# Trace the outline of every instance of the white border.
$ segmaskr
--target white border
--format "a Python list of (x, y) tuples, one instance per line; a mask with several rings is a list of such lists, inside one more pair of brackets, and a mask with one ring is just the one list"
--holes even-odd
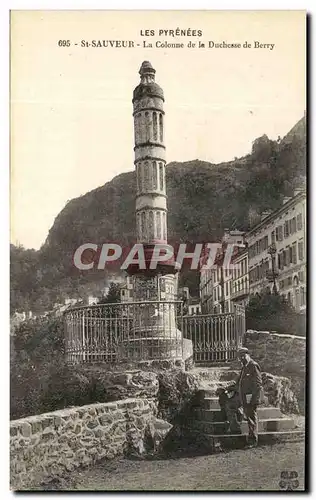
[[(306, 10), (312, 15), (315, 11), (315, 3), (310, 0), (304, 2), (297, 0), (289, 0), (285, 3), (279, 0), (235, 1), (231, 0), (213, 1), (206, 0), (184, 1), (166, 0), (152, 1), (149, 8), (148, 1), (133, 1), (124, 0), (101, 1), (73, 0), (9, 1), (3, 0), (0, 5), (0, 52), (1, 76), (0, 80), (1, 126), (0, 144), (1, 172), (0, 189), (1, 209), (0, 213), (1, 229), (0, 252), (2, 266), (0, 312), (2, 341), (3, 339), (1, 370), (1, 400), (4, 406), (1, 412), (1, 430), (3, 437), (1, 451), (1, 498), (11, 497), (8, 487), (9, 482), (8, 467), (9, 462), (8, 415), (9, 390), (8, 363), (4, 359), (9, 360), (9, 309), (8, 305), (9, 285), (8, 259), (9, 251), (7, 234), (9, 238), (9, 196), (8, 192), (9, 182), (9, 92), (8, 84), (9, 76), (9, 10), (27, 10), (31, 9), (50, 10), (148, 10)], [(309, 343), (310, 355), (310, 385), (312, 389), (310, 396), (310, 410), (315, 410), (314, 388), (316, 387), (315, 372), (312, 373), (313, 358), (315, 350), (313, 337), (316, 333), (313, 330), (313, 320), (309, 328), (311, 338)], [(314, 255), (314, 242), (313, 233), (315, 217), (315, 206), (312, 193), (316, 194), (315, 175), (310, 176), (310, 205), (311, 225), (310, 229), (311, 239), (310, 255)], [(314, 41), (311, 36), (310, 43), (311, 59), (311, 69), (315, 69), (315, 52)], [(310, 445), (310, 455), (315, 448), (314, 434), (311, 434)], [(312, 461), (310, 472), (310, 483), (313, 488), (313, 475), (314, 469)], [(314, 284), (314, 269), (310, 269), (311, 273), (309, 278)], [(307, 112), (314, 117), (314, 105)], [(311, 295), (310, 310), (315, 310)], [(314, 162), (309, 165), (310, 173), (315, 167)], [(43, 495), (29, 495), (29, 498), (39, 498)], [(314, 135), (310, 137), (310, 148), (313, 143)], [(310, 93), (312, 88), (313, 74), (311, 74)], [(147, 493), (153, 498), (157, 496), (153, 493)], [(227, 494), (219, 496), (223, 498), (231, 496)], [(93, 498), (91, 493), (85, 498)]]

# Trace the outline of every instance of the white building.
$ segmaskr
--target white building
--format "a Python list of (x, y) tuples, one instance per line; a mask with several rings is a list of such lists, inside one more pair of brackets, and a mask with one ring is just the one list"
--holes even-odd
[(292, 198), (285, 198), (282, 206), (277, 210), (262, 217), (261, 222), (252, 228), (246, 235), (248, 246), (249, 276), (249, 294), (252, 296), (265, 290), (273, 291), (274, 282), (279, 293), (285, 297), (295, 308), (299, 312), (304, 312), (306, 308), (306, 192), (302, 190), (297, 190)]
[(201, 314), (201, 306), (200, 299), (197, 297), (193, 297), (189, 298), (187, 306), (188, 310), (188, 315), (197, 315)]
[(245, 307), (248, 304), (249, 290), (248, 259), (248, 249), (246, 244), (245, 248), (240, 248), (233, 259), (232, 263), (233, 267), (232, 286), (231, 301), (235, 304), (241, 305)]
[(133, 297), (133, 277), (129, 276), (126, 276), (126, 280), (124, 284), (121, 285), (120, 294), (120, 301), (123, 302), (131, 302), (134, 300)]
[(97, 297), (91, 296), (89, 294), (88, 299), (88, 306), (95, 305), (97, 304), (99, 299)]
[(236, 255), (239, 245), (244, 245), (244, 232), (237, 230), (230, 230), (226, 229), (222, 241), (222, 251), (219, 252), (214, 264), (211, 269), (202, 269), (200, 275), (200, 293), (202, 313), (210, 313), (233, 312), (234, 304), (232, 300), (234, 276), (234, 270), (232, 265), (226, 266), (224, 268), (223, 261), (225, 254), (225, 249), (227, 244), (232, 245), (237, 245), (233, 248)]

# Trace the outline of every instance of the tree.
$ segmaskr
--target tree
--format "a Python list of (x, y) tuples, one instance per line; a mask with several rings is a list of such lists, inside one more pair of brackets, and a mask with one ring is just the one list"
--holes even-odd
[(250, 299), (245, 311), (246, 317), (246, 329), (276, 331), (279, 333), (304, 334), (300, 326), (300, 315), (296, 313), (292, 305), (282, 296), (265, 292)]
[(98, 302), (98, 304), (102, 304), (119, 303), (120, 301), (120, 293), (121, 287), (118, 283), (112, 282), (111, 281), (109, 288), (108, 294), (103, 298), (101, 298)]

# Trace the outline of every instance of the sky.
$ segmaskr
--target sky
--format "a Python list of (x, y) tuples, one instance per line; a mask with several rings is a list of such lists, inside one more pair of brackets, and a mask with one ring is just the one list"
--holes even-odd
[[(132, 99), (133, 90), (139, 82), (139, 69), (143, 60), (150, 60), (156, 71), (156, 81), (163, 88), (165, 96), (165, 138), (167, 162), (199, 159), (215, 163), (232, 160), (250, 152), (253, 140), (266, 133), (271, 139), (284, 136), (305, 113), (305, 13), (298, 11), (225, 11), (158, 11), (154, 12), (120, 11), (16, 11), (11, 14), (11, 241), (37, 250), (44, 242), (55, 218), (68, 201), (104, 184), (117, 175), (134, 169)], [(81, 41), (100, 40), (134, 40), (135, 48), (103, 48), (81, 47)], [(178, 29), (202, 30), (202, 36), (182, 36), (158, 35), (159, 29), (172, 30)], [(208, 48), (208, 42), (251, 43), (251, 48)], [(185, 48), (155, 48), (156, 42), (183, 43)], [(254, 41), (264, 44), (274, 44), (274, 48), (254, 48)], [(206, 48), (187, 48), (189, 41), (196, 44), (203, 42)], [(155, 30), (155, 36), (142, 36), (141, 30)], [(70, 47), (59, 47), (58, 40), (70, 40)], [(143, 48), (144, 41), (152, 44), (153, 48)]]

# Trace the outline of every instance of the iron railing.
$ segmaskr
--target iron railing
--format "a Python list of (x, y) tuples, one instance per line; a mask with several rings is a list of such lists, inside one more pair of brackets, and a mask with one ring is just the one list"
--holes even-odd
[(235, 305), (232, 313), (211, 314), (194, 316), (183, 316), (183, 335), (187, 338), (191, 339), (193, 344), (193, 354), (195, 362), (223, 362), (235, 360), (238, 348), (242, 345), (243, 335), (245, 331), (245, 312), (243, 306)]
[(183, 315), (183, 303), (179, 301), (148, 301), (111, 304), (103, 304), (81, 307), (75, 307), (68, 310), (64, 314), (66, 354), (69, 363), (83, 363), (104, 362), (113, 363), (121, 361), (182, 358), (183, 352), (183, 339), (191, 339), (193, 346), (193, 354), (195, 362), (229, 361), (234, 359), (238, 348), (242, 343), (242, 336), (245, 331), (245, 312), (243, 307), (236, 304), (232, 313), (199, 315)]
[(147, 301), (110, 304), (102, 304), (69, 309), (64, 315), (66, 350), (66, 354), (68, 362), (113, 362), (125, 360), (143, 360), (172, 358), (182, 358), (182, 337), (181, 333), (182, 301)]

